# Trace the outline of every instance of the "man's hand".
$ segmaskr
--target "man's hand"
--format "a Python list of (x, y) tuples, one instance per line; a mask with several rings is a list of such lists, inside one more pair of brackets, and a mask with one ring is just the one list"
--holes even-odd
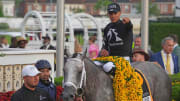
[(130, 22), (130, 19), (128, 17), (124, 17), (122, 20), (123, 23), (126, 24)]
[(107, 50), (106, 49), (102, 49), (100, 55), (103, 56), (109, 56), (109, 54)]

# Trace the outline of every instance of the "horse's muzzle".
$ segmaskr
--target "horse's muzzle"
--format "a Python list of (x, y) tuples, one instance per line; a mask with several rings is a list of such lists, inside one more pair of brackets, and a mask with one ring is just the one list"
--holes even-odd
[(66, 93), (67, 92), (62, 92), (61, 97), (63, 100), (64, 101), (74, 101), (75, 95)]

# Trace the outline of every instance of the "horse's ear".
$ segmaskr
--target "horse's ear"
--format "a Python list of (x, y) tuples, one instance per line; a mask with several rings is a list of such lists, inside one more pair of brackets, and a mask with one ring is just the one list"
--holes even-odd
[(87, 51), (87, 47), (83, 54), (83, 59), (86, 57)]
[(68, 48), (66, 46), (64, 50), (64, 55), (68, 58), (72, 57), (71, 56), (71, 53), (70, 53)]

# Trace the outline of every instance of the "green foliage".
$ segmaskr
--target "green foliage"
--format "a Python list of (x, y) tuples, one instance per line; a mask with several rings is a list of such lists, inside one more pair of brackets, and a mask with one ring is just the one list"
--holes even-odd
[[(159, 16), (160, 15), (160, 11), (157, 6), (157, 4), (153, 3), (150, 1), (149, 4), (149, 15), (152, 16)], [(142, 11), (141, 6), (141, 2), (139, 2), (136, 7), (137, 11), (137, 13), (141, 13)]]
[(180, 73), (177, 73), (179, 74), (169, 75), (173, 83), (174, 82), (175, 82), (179, 81), (180, 83)]
[(62, 86), (62, 84), (64, 77), (60, 76), (62, 77), (58, 77), (54, 78), (54, 81), (56, 82), (54, 82), (56, 86), (60, 86), (58, 85)]
[(174, 99), (176, 101), (180, 101), (180, 84), (174, 84), (172, 87), (172, 99)]
[(17, 8), (23, 0), (15, 0), (15, 4)]
[(180, 93), (180, 73), (172, 75), (170, 75), (171, 80), (172, 78), (172, 99), (174, 99), (176, 101), (180, 101), (180, 95), (179, 97)]
[[(150, 23), (149, 26), (149, 35), (150, 39), (149, 40), (151, 47), (151, 49), (155, 52), (157, 52), (161, 50), (162, 49), (161, 44), (161, 40), (165, 37), (166, 37), (171, 34), (175, 34), (178, 35), (179, 39), (180, 37), (179, 31), (180, 25), (180, 23)], [(180, 43), (180, 40), (179, 41)]]
[(2, 5), (0, 1), (0, 17), (3, 17), (4, 16), (3, 11)]
[(4, 30), (9, 29), (9, 25), (6, 23), (0, 23), (0, 29)]
[(80, 13), (86, 11), (84, 9), (78, 8), (77, 9), (73, 9), (73, 12), (76, 13)]
[(97, 10), (101, 10), (99, 9), (106, 11), (107, 7), (111, 2), (112, 4), (112, 1), (108, 0), (98, 0), (98, 1), (95, 6), (94, 9)]

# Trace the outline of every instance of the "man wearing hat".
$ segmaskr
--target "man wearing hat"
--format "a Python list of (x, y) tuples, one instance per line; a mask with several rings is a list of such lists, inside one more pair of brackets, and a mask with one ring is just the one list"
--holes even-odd
[(35, 65), (37, 69), (41, 72), (40, 76), (40, 80), (38, 86), (38, 87), (43, 89), (48, 92), (52, 100), (52, 101), (56, 101), (56, 87), (52, 82), (52, 80), (50, 76), (51, 67), (51, 63), (50, 65), (49, 61), (42, 59), (38, 61), (37, 61)]
[(138, 62), (148, 61), (150, 57), (149, 56), (145, 51), (139, 48), (135, 48), (134, 50), (133, 48), (133, 54), (132, 61), (135, 62), (140, 61)]
[(28, 42), (25, 38), (21, 37), (20, 36), (17, 40), (17, 48), (25, 48)]
[(40, 49), (51, 50), (56, 50), (56, 48), (50, 44), (51, 39), (50, 38), (47, 34), (46, 36), (42, 37), (43, 39), (43, 46), (40, 47)]
[(19, 90), (15, 92), (11, 98), (11, 101), (52, 101), (49, 96), (49, 94), (45, 91), (39, 88), (37, 88), (37, 86), (39, 82), (39, 76), (40, 72), (37, 70), (35, 66), (31, 65), (28, 65), (24, 67), (22, 71), (22, 75), (24, 82), (23, 86)]
[[(120, 56), (125, 58), (125, 59), (130, 61), (130, 57), (132, 54), (132, 48), (133, 34), (132, 30), (133, 26), (130, 20), (126, 17), (121, 19), (120, 21), (121, 11), (119, 4), (115, 3), (112, 3), (108, 5), (108, 7), (107, 11), (111, 22), (105, 27), (104, 32), (103, 41), (103, 45), (100, 54), (102, 56)], [(107, 62), (109, 63), (104, 64), (103, 68), (106, 72), (110, 72), (114, 66), (112, 62)]]

